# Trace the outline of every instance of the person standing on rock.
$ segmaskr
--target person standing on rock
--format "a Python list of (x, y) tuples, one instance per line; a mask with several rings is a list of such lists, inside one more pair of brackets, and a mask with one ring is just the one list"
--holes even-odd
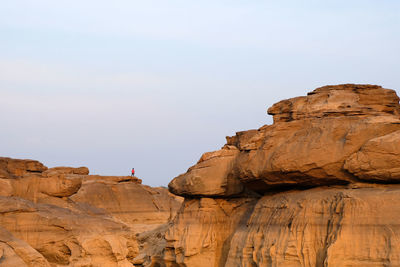
[(133, 167), (131, 173), (131, 177), (133, 177), (135, 175), (135, 171)]

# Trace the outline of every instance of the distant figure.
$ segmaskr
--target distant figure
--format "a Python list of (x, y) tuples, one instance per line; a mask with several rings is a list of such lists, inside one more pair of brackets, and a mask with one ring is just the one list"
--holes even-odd
[(133, 167), (131, 173), (131, 177), (133, 177), (135, 175), (135, 171)]

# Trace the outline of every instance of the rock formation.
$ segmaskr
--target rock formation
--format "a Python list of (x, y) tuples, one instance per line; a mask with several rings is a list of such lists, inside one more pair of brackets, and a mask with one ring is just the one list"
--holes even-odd
[[(395, 91), (372, 85), (345, 84), (318, 88), (306, 96), (283, 100), (267, 110), (274, 118), (274, 123), (255, 130), (244, 131), (227, 138), (227, 143), (218, 151), (205, 153), (196, 164), (170, 182), (169, 191), (177, 196), (168, 193), (166, 189), (143, 186), (138, 178), (90, 175), (87, 168), (48, 168), (36, 161), (0, 158), (0, 266), (82, 266), (211, 267), (334, 266), (400, 266), (400, 104)], [(178, 196), (184, 197), (183, 204)]]
[(167, 232), (163, 259), (159, 259), (159, 266), (227, 266), (387, 266), (400, 266), (400, 156), (400, 104), (395, 91), (372, 85), (345, 84), (318, 88), (306, 96), (280, 101), (267, 110), (274, 118), (274, 124), (264, 126), (257, 130), (238, 132), (234, 137), (227, 137), (227, 143), (221, 150), (205, 153), (196, 165), (170, 182), (169, 188), (172, 193), (185, 197), (183, 205)]
[(181, 204), (180, 198), (172, 195), (164, 188), (153, 188), (141, 185), (141, 180), (135, 177), (126, 177), (89, 175), (89, 170), (84, 167), (78, 168), (58, 167), (49, 169), (39, 162), (32, 160), (19, 160), (7, 158), (0, 158), (0, 266), (119, 266), (132, 266), (136, 262), (143, 264), (152, 262), (151, 256), (136, 258), (141, 254), (137, 235), (149, 231), (157, 231), (157, 235), (164, 236), (165, 226), (174, 215)]

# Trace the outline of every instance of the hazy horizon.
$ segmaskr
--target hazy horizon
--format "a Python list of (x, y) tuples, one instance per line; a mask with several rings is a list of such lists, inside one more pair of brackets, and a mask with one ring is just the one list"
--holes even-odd
[(129, 175), (133, 166), (145, 185), (164, 186), (174, 177), (184, 172), (199, 159), (202, 153), (219, 149), (225, 142), (225, 136), (232, 136), (238, 131), (253, 129), (272, 123), (272, 117), (266, 114), (266, 109), (277, 101), (302, 95), (322, 85), (349, 83), (377, 84), (390, 89), (400, 90), (399, 70), (400, 54), (400, 2), (396, 1), (296, 1), (168, 1), (96, 1), (4, 0), (0, 12), (0, 105), (2, 130), (0, 134), (1, 156), (39, 160), (48, 166), (87, 166), (92, 174), (111, 175)]

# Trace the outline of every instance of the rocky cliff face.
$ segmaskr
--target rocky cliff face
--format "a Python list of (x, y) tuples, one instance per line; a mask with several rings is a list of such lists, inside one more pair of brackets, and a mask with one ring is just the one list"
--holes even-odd
[(227, 138), (227, 143), (218, 151), (205, 153), (195, 165), (171, 181), (168, 188), (175, 196), (168, 193), (166, 189), (143, 186), (138, 178), (90, 175), (87, 168), (48, 168), (36, 161), (0, 158), (0, 266), (86, 266), (210, 267), (303, 266), (400, 266), (400, 110), (399, 99), (394, 91), (379, 86), (347, 84), (321, 87), (304, 96), (281, 101), (267, 111), (274, 116), (274, 123), (255, 130), (244, 131)]
[(165, 237), (167, 241), (163, 258), (158, 261), (159, 266), (225, 266), (229, 267), (242, 266), (400, 266), (400, 141), (399, 99), (394, 91), (377, 86), (347, 84), (318, 88), (307, 95), (282, 101), (268, 109), (268, 113), (274, 116), (274, 124), (264, 126), (257, 130), (238, 132), (234, 137), (227, 137), (227, 143), (221, 150), (205, 153), (194, 167), (170, 182), (169, 188), (172, 193), (185, 197), (183, 204)]
[(180, 197), (171, 196), (165, 188), (152, 188), (141, 185), (141, 181), (135, 177), (123, 177), (90, 175), (87, 168), (72, 168), (62, 167), (49, 169), (39, 162), (31, 160), (19, 160), (7, 158), (0, 158), (0, 266), (130, 266), (150, 263), (152, 258), (149, 254), (155, 257), (162, 252), (155, 249), (145, 255), (141, 255), (142, 246), (137, 235), (150, 231), (156, 232), (160, 240), (163, 236), (169, 220), (174, 216), (181, 203)]

